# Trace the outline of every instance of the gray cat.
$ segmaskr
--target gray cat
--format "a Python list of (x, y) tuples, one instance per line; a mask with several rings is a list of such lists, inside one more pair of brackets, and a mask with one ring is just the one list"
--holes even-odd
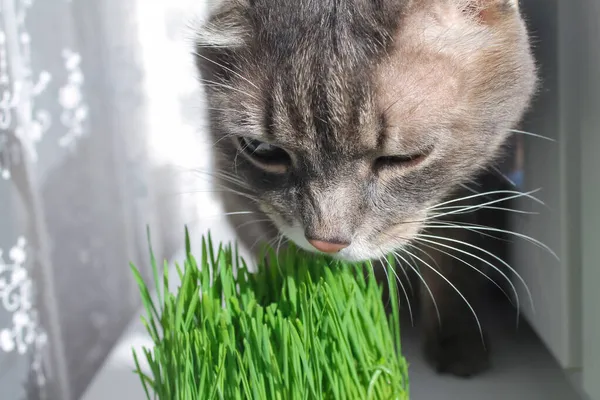
[(421, 310), (426, 357), (438, 371), (468, 377), (489, 368), (488, 344), (472, 305), (480, 288), (466, 272), (478, 261), (467, 256), (481, 246), (476, 224), (476, 212), (483, 197), (464, 192), (465, 184), (494, 162), (511, 129), (522, 117), (536, 88), (536, 72), (526, 29), (516, 0), (224, 0), (217, 2), (198, 35), (197, 64), (204, 83), (210, 109), (210, 124), (215, 146), (215, 186), (241, 239), (250, 248), (257, 249), (260, 241), (279, 246), (288, 239), (306, 250), (323, 252), (345, 260), (379, 260), (391, 253), (409, 270), (417, 272), (422, 285)]

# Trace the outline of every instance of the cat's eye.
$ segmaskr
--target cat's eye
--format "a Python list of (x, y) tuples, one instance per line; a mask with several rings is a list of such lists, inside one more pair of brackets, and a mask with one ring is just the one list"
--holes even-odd
[(238, 138), (241, 151), (252, 158), (261, 163), (267, 164), (282, 165), (290, 163), (290, 156), (285, 150), (278, 146), (257, 140), (245, 137)]
[(382, 168), (391, 167), (404, 167), (404, 168), (416, 166), (425, 160), (429, 154), (429, 152), (420, 152), (415, 154), (405, 155), (401, 155), (385, 156), (379, 157), (375, 160), (374, 164), (374, 168), (378, 170)]

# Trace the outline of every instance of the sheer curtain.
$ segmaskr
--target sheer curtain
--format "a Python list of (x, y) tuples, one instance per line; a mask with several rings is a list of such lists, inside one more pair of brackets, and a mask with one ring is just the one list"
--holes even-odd
[(204, 194), (207, 180), (197, 175), (209, 165), (207, 143), (203, 139), (202, 104), (191, 62), (190, 36), (183, 33), (191, 15), (201, 15), (203, 1), (105, 0), (0, 0), (0, 399), (40, 399), (69, 400), (79, 398), (139, 306), (139, 296), (128, 267), (129, 260), (143, 266), (147, 261), (146, 226), (151, 226), (154, 248), (159, 258), (170, 258), (182, 244), (183, 225), (197, 222), (199, 212), (218, 215), (218, 206)]

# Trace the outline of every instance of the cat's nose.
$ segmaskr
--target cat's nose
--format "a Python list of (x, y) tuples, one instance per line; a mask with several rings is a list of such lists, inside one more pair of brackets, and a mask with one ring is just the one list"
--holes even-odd
[(331, 254), (336, 253), (349, 246), (349, 243), (338, 243), (318, 240), (312, 239), (307, 239), (310, 244), (315, 248), (321, 252)]

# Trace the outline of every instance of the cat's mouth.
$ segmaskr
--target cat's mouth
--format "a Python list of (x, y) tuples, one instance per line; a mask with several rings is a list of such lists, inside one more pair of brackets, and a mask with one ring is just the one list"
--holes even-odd
[[(304, 250), (315, 253), (326, 254), (334, 258), (350, 262), (361, 262), (381, 260), (391, 254), (398, 254), (408, 247), (412, 246), (422, 227), (421, 221), (425, 215), (413, 215), (412, 222), (407, 221), (393, 225), (384, 230), (362, 228), (364, 232), (356, 232), (349, 243), (342, 243), (336, 242), (330, 243), (317, 240), (310, 240), (306, 238), (304, 226), (296, 221), (287, 221), (276, 212), (265, 205), (261, 205), (261, 209), (272, 222), (282, 236)], [(281, 243), (282, 239), (276, 242)]]
[(326, 254), (334, 258), (350, 262), (362, 262), (380, 260), (388, 255), (400, 251), (410, 244), (412, 236), (416, 235), (417, 231), (411, 232), (404, 235), (395, 237), (392, 239), (388, 238), (380, 243), (376, 240), (368, 240), (357, 238), (347, 245), (335, 247), (330, 249), (324, 248), (320, 245), (315, 246), (314, 241), (310, 241), (305, 237), (304, 230), (300, 225), (289, 225), (281, 222), (274, 218), (273, 221), (283, 236), (304, 250), (315, 253)]
[(344, 247), (339, 249), (325, 250), (314, 245), (307, 240), (304, 234), (304, 229), (298, 226), (278, 226), (280, 232), (286, 237), (304, 250), (315, 253), (326, 254), (334, 258), (351, 262), (356, 262), (367, 261), (381, 257), (381, 255), (377, 255), (374, 251), (370, 250), (368, 246), (361, 245), (355, 241)]

